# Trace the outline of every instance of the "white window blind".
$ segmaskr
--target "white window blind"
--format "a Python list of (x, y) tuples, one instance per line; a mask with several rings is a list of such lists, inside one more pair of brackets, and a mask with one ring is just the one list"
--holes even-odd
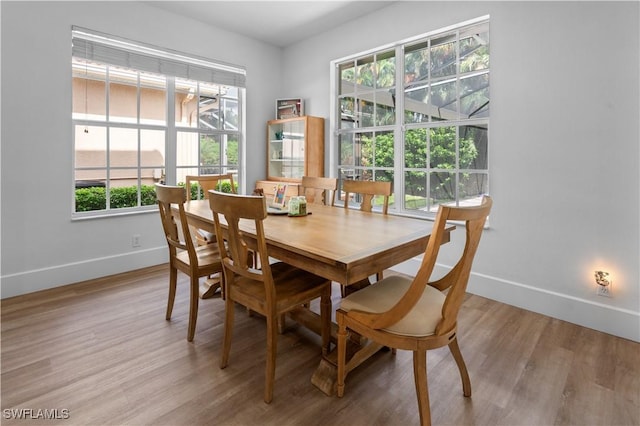
[(79, 27), (72, 26), (72, 53), (74, 57), (82, 58), (93, 61), (144, 71), (199, 81), (231, 86), (246, 87), (246, 71), (243, 67), (217, 62), (202, 58), (141, 43)]

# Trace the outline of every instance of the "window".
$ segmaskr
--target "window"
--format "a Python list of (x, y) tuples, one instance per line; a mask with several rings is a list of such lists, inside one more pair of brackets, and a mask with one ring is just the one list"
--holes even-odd
[(177, 134), (177, 150), (176, 154), (177, 182), (185, 182), (185, 175), (232, 173), (237, 174), (238, 166), (239, 135), (238, 88), (180, 79), (176, 79), (175, 96), (180, 106), (176, 108), (175, 123)]
[(95, 216), (152, 210), (156, 205), (154, 183), (182, 184), (186, 175), (229, 173), (239, 174), (242, 166), (239, 160), (244, 125), (241, 110), (244, 97), (245, 73), (243, 69), (74, 27), (72, 31), (72, 59), (73, 95), (72, 110), (74, 157), (74, 217)]
[(348, 179), (392, 181), (395, 192), (389, 209), (401, 214), (432, 215), (442, 203), (464, 204), (475, 201), (488, 191), (489, 75), (489, 20), (485, 17), (476, 20), (333, 62), (335, 72), (332, 83), (335, 94), (333, 124), (336, 136), (331, 146), (337, 151), (337, 172), (340, 182)]

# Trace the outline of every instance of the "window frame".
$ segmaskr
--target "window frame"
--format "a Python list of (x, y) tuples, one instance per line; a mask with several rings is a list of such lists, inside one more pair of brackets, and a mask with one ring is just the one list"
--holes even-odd
[[(172, 178), (172, 182), (185, 183), (177, 177), (180, 175), (220, 174), (233, 173), (235, 169), (236, 182), (239, 182), (238, 175), (244, 175), (240, 172), (241, 164), (241, 142), (243, 133), (239, 127), (243, 123), (239, 121), (239, 126), (234, 130), (225, 126), (222, 128), (206, 128), (200, 124), (200, 119), (202, 112), (200, 99), (210, 98), (210, 95), (204, 94), (201, 90), (202, 82), (193, 82), (196, 83), (195, 97), (197, 106), (195, 112), (197, 118), (197, 122), (195, 126), (176, 125), (174, 120), (176, 139), (181, 134), (185, 135), (192, 134), (196, 136), (198, 147), (197, 162), (192, 164), (178, 164), (178, 155), (175, 159), (176, 161), (173, 168), (176, 172)], [(202, 159), (202, 145), (203, 137), (207, 137), (218, 140), (219, 146), (220, 161), (216, 164), (203, 164)], [(217, 101), (224, 105), (228, 101), (237, 101), (238, 117), (240, 121), (242, 106), (244, 103), (241, 99), (241, 92), (240, 88), (233, 87), (239, 91), (237, 97), (231, 97), (219, 94)], [(237, 139), (238, 149), (238, 153), (237, 164), (232, 164), (223, 160), (228, 157), (228, 145), (233, 139)], [(214, 172), (208, 172), (211, 168), (218, 169)], [(220, 111), (224, 111), (225, 107), (222, 107)], [(223, 123), (227, 122), (223, 117)]]
[[(469, 28), (486, 26), (488, 36), (491, 18), (487, 15), (481, 17), (355, 54), (331, 61), (330, 84), (331, 88), (330, 103), (332, 110), (330, 117), (330, 168), (332, 176), (338, 177), (340, 189), (344, 177), (343, 170), (346, 164), (342, 164), (341, 138), (362, 134), (382, 132), (393, 132), (393, 153), (394, 163), (392, 169), (394, 200), (403, 200), (390, 205), (389, 213), (424, 218), (434, 218), (437, 211), (437, 203), (431, 201), (428, 182), (425, 178), (426, 192), (425, 209), (410, 209), (406, 207), (407, 201), (405, 187), (406, 173), (417, 169), (405, 166), (405, 136), (414, 129), (426, 129), (427, 133), (441, 127), (455, 127), (455, 168), (447, 171), (454, 175), (455, 195), (453, 202), (444, 204), (464, 205), (464, 199), (460, 197), (459, 179), (465, 174), (478, 173), (483, 181), (483, 193), (489, 193), (489, 178), (490, 174), (488, 150), (489, 146), (490, 116), (474, 118), (463, 118), (460, 113), (460, 106), (457, 107), (458, 116), (453, 119), (440, 121), (429, 119), (425, 122), (405, 122), (405, 80), (405, 48), (434, 40), (445, 35), (456, 34), (456, 66), (454, 76), (456, 84), (456, 99), (462, 100), (460, 80), (474, 74), (460, 70), (459, 34)], [(341, 113), (342, 99), (351, 92), (342, 92), (341, 68), (352, 62), (355, 74), (360, 60), (371, 58), (375, 62), (376, 55), (386, 55), (391, 51), (395, 51), (395, 84), (390, 91), (394, 94), (395, 119), (394, 124), (384, 124), (376, 123), (372, 126), (348, 128), (344, 128)], [(461, 167), (460, 161), (459, 130), (466, 126), (478, 126), (486, 128), (486, 143), (484, 155), (484, 168), (476, 169)], [(428, 161), (423, 171), (429, 175), (443, 170), (431, 167)], [(354, 79), (354, 116), (358, 116), (355, 105), (359, 91)], [(376, 170), (386, 168), (358, 166), (354, 159), (355, 170), (372, 169), (375, 175)], [(479, 74), (486, 74), (488, 83), (490, 74), (490, 65)], [(373, 93), (378, 93), (379, 89), (374, 85), (369, 89)], [(343, 200), (336, 200), (336, 204), (343, 205)], [(374, 99), (374, 111), (378, 109)], [(372, 80), (377, 81), (377, 75)], [(402, 92), (402, 96), (395, 95)]]
[[(112, 81), (110, 75), (111, 64), (99, 64), (105, 69), (104, 80), (105, 112), (103, 120), (78, 117), (74, 119), (72, 111), (73, 175), (73, 189), (74, 193), (72, 211), (72, 217), (76, 219), (89, 217), (128, 214), (156, 210), (156, 204), (142, 204), (142, 171), (148, 169), (156, 169), (160, 167), (141, 165), (141, 155), (142, 131), (164, 131), (164, 143), (166, 152), (167, 129), (166, 120), (164, 125), (158, 124), (142, 123), (140, 103), (141, 87), (140, 71), (128, 70), (128, 72), (136, 73), (136, 81), (135, 85), (136, 95), (135, 103), (136, 113), (136, 121), (132, 122), (110, 119), (110, 88)], [(104, 171), (105, 179), (105, 209), (84, 211), (76, 211), (76, 199), (75, 195), (77, 171), (98, 171)], [(104, 128), (105, 146), (105, 166), (90, 166), (78, 167), (76, 163), (77, 149), (77, 129), (84, 127), (87, 133), (96, 129)], [(115, 187), (106, 183), (112, 180), (112, 172), (120, 170), (136, 170), (137, 202), (137, 207), (111, 208), (111, 190)], [(137, 148), (136, 152), (137, 166), (114, 166), (110, 165), (112, 130), (134, 130), (137, 134), (136, 138)], [(168, 101), (166, 94), (166, 82), (164, 85), (165, 101)], [(165, 162), (160, 168), (166, 170), (166, 153)], [(80, 117), (83, 113), (77, 113)]]
[[(153, 173), (154, 181), (162, 181), (171, 185), (177, 184), (177, 133), (184, 132), (195, 134), (198, 142), (198, 161), (201, 154), (200, 144), (202, 139), (201, 135), (213, 135), (221, 140), (230, 136), (238, 141), (236, 181), (240, 184), (245, 179), (245, 101), (246, 97), (245, 80), (246, 72), (243, 68), (137, 42), (73, 26), (72, 31), (72, 44), (71, 73), (72, 79), (82, 78), (76, 60), (99, 64), (104, 71), (104, 80), (97, 78), (104, 86), (104, 115), (92, 118), (86, 105), (88, 94), (84, 93), (84, 113), (78, 112), (77, 105), (72, 105), (71, 123), (72, 129), (72, 174), (71, 185), (72, 191), (71, 219), (75, 220), (155, 212), (158, 203), (143, 205), (142, 193), (143, 181), (142, 170), (159, 168), (155, 165), (146, 167), (141, 161), (141, 144), (143, 131), (164, 131), (164, 141), (159, 143), (164, 145), (164, 156), (161, 177)], [(232, 98), (237, 112), (237, 128), (207, 129), (200, 125), (200, 92), (196, 97), (196, 124), (192, 127), (182, 127), (176, 124), (176, 79), (192, 82), (197, 85), (204, 84), (217, 87), (221, 91), (223, 87), (233, 89), (236, 96)], [(136, 74), (135, 89), (135, 120), (112, 120), (110, 116), (110, 72), (112, 68), (124, 69)], [(76, 211), (76, 184), (77, 172), (84, 170), (99, 170), (105, 173), (105, 209)], [(104, 165), (80, 167), (76, 164), (77, 146), (76, 134), (82, 128), (103, 128), (105, 136)], [(160, 84), (164, 91), (164, 118), (160, 124), (146, 122), (141, 115), (141, 89), (146, 87), (141, 81), (140, 75), (153, 74), (164, 81)], [(111, 177), (114, 170), (136, 170), (137, 182), (137, 205), (133, 207), (115, 208), (111, 207)], [(134, 130), (137, 134), (136, 166), (118, 166), (109, 162), (111, 133), (115, 128)], [(218, 163), (207, 167), (227, 168), (219, 157)], [(164, 73), (154, 72), (154, 69), (167, 69)], [(140, 67), (122, 65), (130, 62)], [(85, 74), (85, 83), (91, 79)], [(200, 175), (199, 163), (196, 167)]]

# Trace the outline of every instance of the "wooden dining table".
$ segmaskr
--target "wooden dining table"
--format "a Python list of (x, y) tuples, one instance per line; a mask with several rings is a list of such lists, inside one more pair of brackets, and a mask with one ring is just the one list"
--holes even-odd
[[(426, 220), (322, 205), (308, 204), (309, 215), (290, 218), (287, 214), (269, 214), (263, 223), (269, 256), (321, 276), (345, 286), (358, 283), (379, 272), (424, 253), (432, 228), (432, 222)], [(190, 225), (214, 233), (214, 223), (208, 200), (193, 200), (185, 203), (185, 212)], [(335, 381), (335, 355), (324, 358), (311, 381), (327, 395), (333, 394)], [(292, 314), (293, 318), (314, 330), (318, 321), (311, 312), (302, 309)], [(240, 227), (248, 240), (257, 233), (253, 221), (241, 221)], [(451, 225), (446, 228), (441, 244), (449, 241), (450, 233), (456, 226)], [(372, 354), (361, 354), (362, 361)]]

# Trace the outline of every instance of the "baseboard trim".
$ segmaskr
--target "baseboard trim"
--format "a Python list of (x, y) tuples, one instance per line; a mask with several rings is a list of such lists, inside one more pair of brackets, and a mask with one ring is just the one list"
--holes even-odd
[(166, 246), (163, 246), (92, 259), (12, 274), (3, 275), (0, 279), (0, 298), (7, 298), (69, 284), (93, 279), (165, 263), (169, 260)]
[[(470, 293), (568, 322), (627, 339), (640, 343), (640, 312), (635, 312), (564, 294), (534, 287), (528, 285), (483, 274), (472, 272), (467, 290)], [(419, 268), (420, 260), (415, 258), (395, 266), (393, 270), (409, 275), (414, 276)], [(439, 274), (450, 270), (452, 266), (437, 264), (435, 273)]]

